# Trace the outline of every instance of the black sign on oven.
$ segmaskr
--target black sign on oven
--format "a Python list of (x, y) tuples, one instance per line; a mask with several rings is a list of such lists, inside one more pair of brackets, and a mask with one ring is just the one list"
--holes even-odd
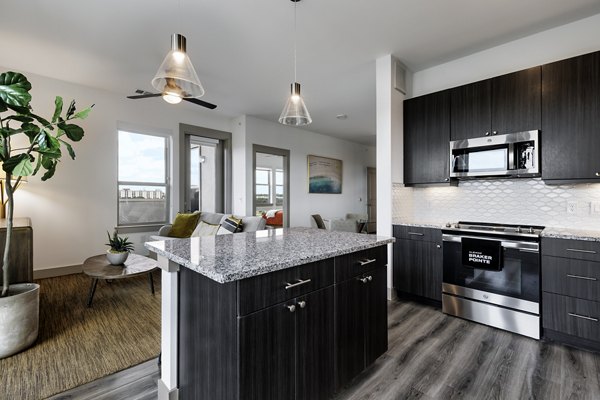
[(502, 259), (502, 249), (500, 241), (485, 240), (469, 238), (462, 238), (462, 261), (463, 265), (471, 268), (498, 271), (502, 270), (503, 266)]

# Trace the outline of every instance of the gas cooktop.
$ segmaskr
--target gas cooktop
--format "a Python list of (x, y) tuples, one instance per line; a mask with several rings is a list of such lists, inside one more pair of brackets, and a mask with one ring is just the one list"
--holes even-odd
[(447, 223), (443, 230), (446, 231), (471, 232), (489, 234), (493, 234), (530, 237), (539, 237), (542, 231), (545, 227), (541, 226), (525, 225), (495, 224), (497, 223), (469, 222), (462, 221), (457, 223)]

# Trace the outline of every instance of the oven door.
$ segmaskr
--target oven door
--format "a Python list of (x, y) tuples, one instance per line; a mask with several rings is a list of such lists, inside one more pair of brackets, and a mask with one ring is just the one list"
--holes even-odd
[[(443, 234), (443, 283), (473, 290), (539, 303), (540, 293), (540, 266), (539, 243), (470, 237)], [(494, 252), (495, 245), (499, 252), (499, 259), (496, 264)], [(467, 262), (472, 253), (481, 255), (470, 259), (477, 262)], [(488, 249), (484, 246), (477, 247), (478, 242), (488, 244)], [(490, 256), (491, 263), (482, 263)]]

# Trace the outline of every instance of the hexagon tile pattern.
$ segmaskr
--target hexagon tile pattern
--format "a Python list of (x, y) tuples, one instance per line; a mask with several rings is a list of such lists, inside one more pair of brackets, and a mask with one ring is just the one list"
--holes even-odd
[[(407, 188), (400, 184), (393, 184), (393, 222), (434, 222), (439, 223), (463, 221), (492, 222), (498, 223), (540, 225), (551, 227), (591, 229), (600, 229), (600, 184), (585, 184), (550, 186), (538, 179), (508, 179), (463, 181), (456, 187)], [(576, 204), (576, 212), (571, 215), (567, 211), (568, 203)]]

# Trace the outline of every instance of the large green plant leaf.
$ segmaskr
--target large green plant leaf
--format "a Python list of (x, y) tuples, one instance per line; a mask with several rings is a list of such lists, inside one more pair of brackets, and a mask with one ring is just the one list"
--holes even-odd
[(0, 100), (7, 106), (28, 107), (31, 100), (31, 95), (28, 93), (32, 86), (25, 76), (19, 73), (11, 72), (7, 72), (0, 74)]
[(76, 155), (72, 146), (67, 142), (63, 140), (59, 139), (58, 139), (67, 149), (70, 156), (74, 161), (76, 157)]
[(29, 155), (25, 154), (18, 154), (10, 158), (3, 163), (3, 170), (10, 173), (15, 176), (30, 176), (33, 172), (34, 168)]
[(55, 101), (55, 109), (54, 114), (52, 119), (52, 123), (56, 123), (58, 120), (62, 112), (63, 104), (63, 100), (61, 96), (56, 96)]
[(78, 125), (72, 124), (68, 124), (62, 123), (64, 124), (59, 124), (59, 128), (63, 130), (68, 138), (71, 140), (76, 142), (81, 140), (83, 138), (84, 134), (84, 130), (80, 127)]
[(93, 104), (92, 106), (85, 109), (73, 115), (73, 119), (83, 119), (87, 118), (91, 110), (94, 106)]

